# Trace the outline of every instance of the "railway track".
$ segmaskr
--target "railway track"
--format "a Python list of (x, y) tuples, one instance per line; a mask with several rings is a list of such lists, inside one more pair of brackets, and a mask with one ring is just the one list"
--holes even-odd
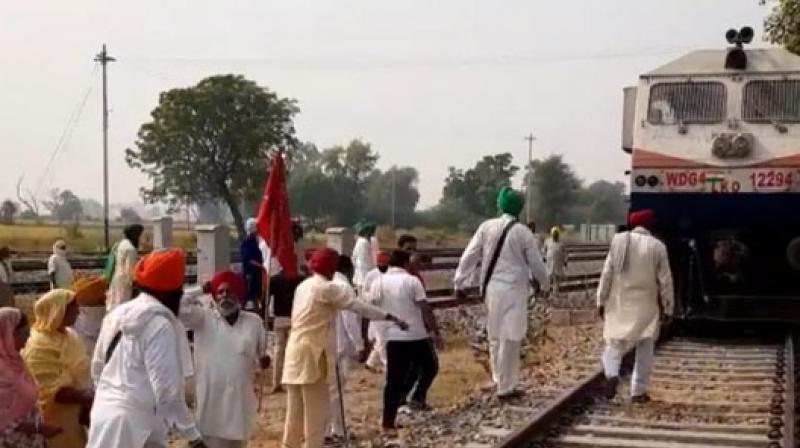
[[(623, 379), (617, 397), (611, 401), (596, 397), (604, 378), (601, 367), (595, 367), (595, 373), (563, 392), (544, 407), (539, 404), (529, 409), (533, 416), (513, 430), (498, 428), (487, 430), (487, 434), (495, 436), (491, 443), (470, 444), (469, 448), (556, 448), (747, 448), (751, 447), (792, 448), (796, 446), (795, 393), (796, 377), (794, 360), (797, 350), (793, 336), (787, 335), (784, 340), (764, 343), (668, 339), (658, 347), (649, 392), (654, 401), (646, 404), (630, 404), (627, 385)], [(580, 360), (576, 360), (577, 368), (585, 367)]]

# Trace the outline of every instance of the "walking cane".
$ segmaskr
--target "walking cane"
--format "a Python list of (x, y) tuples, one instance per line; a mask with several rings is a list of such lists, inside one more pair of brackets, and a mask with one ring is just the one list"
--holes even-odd
[(344, 447), (349, 448), (349, 435), (347, 426), (344, 402), (343, 399), (343, 391), (340, 373), (340, 368), (338, 356), (335, 363), (335, 369), (338, 392), (339, 399), (339, 403), (342, 419), (342, 424), (344, 435)]
[[(262, 302), (264, 305), (264, 319), (265, 331), (269, 331), (269, 307), (271, 299), (270, 292), (270, 283), (269, 281), (270, 277), (266, 269), (262, 269), (261, 273), (262, 277), (262, 284), (267, 285), (262, 288)], [(267, 376), (266, 372), (262, 372), (262, 379), (260, 385), (258, 396), (258, 402), (257, 413), (261, 413), (264, 394), (265, 393)], [(270, 263), (271, 259), (267, 261)], [(275, 368), (273, 363), (272, 367)], [(272, 266), (269, 263), (268, 266)]]

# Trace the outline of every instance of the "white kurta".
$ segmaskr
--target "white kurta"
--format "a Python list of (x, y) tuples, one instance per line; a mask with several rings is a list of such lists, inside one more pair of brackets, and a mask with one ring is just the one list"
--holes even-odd
[[(487, 307), (487, 331), (490, 339), (521, 341), (527, 331), (527, 304), (531, 274), (546, 291), (549, 287), (548, 274), (533, 234), (526, 225), (516, 224), (509, 230), (485, 294)], [(509, 215), (504, 215), (498, 218), (488, 220), (481, 224), (462, 255), (454, 280), (454, 286), (460, 290), (470, 286), (483, 286), (470, 284), (474, 278), (474, 272), (480, 269), (480, 282), (482, 283), (497, 243), (506, 225), (516, 218)]]
[(194, 350), (197, 405), (196, 415), (198, 427), (203, 436), (232, 440), (248, 440), (252, 431), (257, 411), (257, 401), (254, 387), (256, 370), (259, 366), (259, 359), (265, 355), (267, 347), (266, 333), (262, 319), (254, 313), (241, 311), (236, 322), (232, 325), (215, 310), (206, 308), (198, 301), (186, 298), (182, 304), (180, 317), (185, 326), (194, 331)]
[(659, 320), (659, 298), (663, 304), (665, 314), (672, 315), (674, 302), (672, 278), (666, 248), (663, 243), (654, 237), (644, 228), (638, 227), (632, 231), (620, 233), (614, 236), (603, 269), (597, 293), (597, 306), (605, 306), (604, 328), (603, 337), (608, 340), (637, 341), (646, 338), (651, 338), (657, 335)]
[(362, 237), (358, 237), (355, 244), (352, 255), (352, 259), (354, 267), (354, 274), (353, 283), (359, 287), (363, 285), (366, 275), (375, 268), (375, 259), (372, 244), (369, 239)]
[[(149, 444), (165, 447), (168, 429), (176, 429), (191, 441), (200, 438), (200, 434), (186, 404), (184, 392), (184, 378), (194, 373), (185, 328), (170, 311), (154, 298), (145, 293), (135, 299), (115, 308), (104, 320), (92, 362), (91, 371), (96, 387), (95, 398), (91, 413), (88, 448), (141, 448)], [(119, 331), (122, 335), (108, 363), (104, 360), (112, 340)]]
[(112, 278), (107, 297), (107, 307), (109, 310), (132, 299), (133, 273), (134, 269), (138, 260), (138, 251), (128, 239), (122, 239), (117, 246), (115, 266), (114, 274)]
[(547, 270), (551, 276), (555, 275), (558, 276), (564, 273), (566, 262), (566, 256), (563, 245), (560, 241), (557, 242), (550, 238), (545, 243), (544, 254)]

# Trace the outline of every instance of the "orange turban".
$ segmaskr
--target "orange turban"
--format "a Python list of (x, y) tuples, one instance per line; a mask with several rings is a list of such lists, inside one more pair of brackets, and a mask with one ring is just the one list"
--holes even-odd
[(655, 219), (655, 215), (653, 210), (648, 209), (630, 213), (629, 218), (629, 225), (634, 228), (640, 226), (649, 229), (653, 226)]
[(228, 284), (231, 293), (240, 301), (244, 301), (246, 293), (246, 287), (242, 277), (230, 271), (224, 271), (215, 275), (211, 281), (211, 294), (215, 299), (217, 296), (217, 291), (222, 284)]
[(80, 306), (100, 306), (105, 304), (107, 284), (105, 280), (102, 276), (85, 276), (77, 278), (71, 286), (71, 290), (75, 292), (75, 299)]
[(319, 274), (329, 279), (331, 279), (336, 271), (339, 256), (337, 251), (328, 248), (324, 248), (314, 252), (308, 264), (309, 267), (312, 272)]
[(171, 248), (152, 252), (141, 259), (137, 264), (134, 271), (135, 282), (138, 286), (159, 292), (169, 292), (181, 289), (184, 283), (185, 273), (185, 258), (183, 252), (179, 249)]

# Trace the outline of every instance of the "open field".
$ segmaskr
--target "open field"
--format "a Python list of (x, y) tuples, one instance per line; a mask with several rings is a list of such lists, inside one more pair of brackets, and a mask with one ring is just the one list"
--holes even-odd
[[(27, 224), (0, 225), (0, 246), (7, 246), (17, 252), (49, 252), (57, 239), (62, 239), (66, 241), (71, 252), (101, 252), (103, 248), (103, 228), (95, 223), (91, 225), (81, 225), (77, 232), (73, 231), (67, 226), (59, 226), (55, 224)], [(419, 228), (406, 231), (400, 230), (394, 231), (387, 227), (381, 227), (377, 233), (381, 247), (394, 247), (398, 236), (403, 233), (411, 233), (419, 238), (421, 247), (464, 247), (468, 240), (468, 235), (451, 234), (444, 231)], [(176, 224), (173, 230), (173, 241), (176, 246), (186, 250), (194, 250), (196, 246), (196, 237), (194, 232)], [(323, 233), (307, 233), (304, 247), (311, 248), (323, 246), (325, 238)], [(122, 226), (112, 225), (110, 231), (110, 237), (112, 242), (122, 238)], [(143, 249), (148, 250), (152, 243), (152, 233), (148, 228), (143, 238)], [(237, 238), (234, 231), (231, 238)]]

